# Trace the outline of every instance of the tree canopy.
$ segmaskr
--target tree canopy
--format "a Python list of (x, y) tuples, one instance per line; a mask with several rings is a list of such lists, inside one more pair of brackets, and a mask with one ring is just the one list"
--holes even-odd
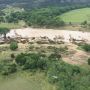
[(0, 34), (3, 34), (4, 35), (4, 39), (6, 39), (6, 34), (11, 30), (7, 28), (0, 28)]

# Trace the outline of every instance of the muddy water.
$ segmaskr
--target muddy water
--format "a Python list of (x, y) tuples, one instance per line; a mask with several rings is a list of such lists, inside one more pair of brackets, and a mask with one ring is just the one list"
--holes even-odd
[(56, 36), (60, 36), (63, 37), (65, 42), (69, 42), (69, 39), (72, 38), (79, 40), (83, 40), (84, 38), (89, 44), (90, 42), (90, 32), (75, 31), (67, 30), (60, 30), (46, 29), (38, 29), (34, 28), (36, 29), (32, 28), (25, 28), (21, 29), (12, 29), (7, 35), (7, 36), (14, 37), (19, 37), (17, 36), (21, 37), (19, 36), (24, 37), (26, 38), (27, 36), (28, 38), (33, 37), (41, 37), (39, 36), (43, 37), (46, 36), (51, 39), (52, 39)]

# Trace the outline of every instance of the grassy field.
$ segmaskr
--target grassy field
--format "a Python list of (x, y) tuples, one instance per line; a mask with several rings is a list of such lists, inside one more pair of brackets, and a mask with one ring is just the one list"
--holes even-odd
[(25, 22), (21, 21), (18, 22), (20, 23), (0, 23), (0, 27), (3, 27), (11, 29), (15, 29), (22, 28), (24, 25), (25, 27)]
[(67, 22), (77, 23), (81, 23), (86, 20), (89, 22), (90, 22), (90, 8), (82, 8), (84, 9), (79, 9), (73, 10), (63, 14), (61, 16), (57, 16), (66, 22), (69, 23)]
[(0, 79), (0, 90), (55, 90), (55, 86), (52, 85), (48, 83), (47, 79), (46, 79), (44, 74), (42, 73), (36, 72), (38, 73), (33, 74), (29, 72), (25, 72), (27, 71), (23, 72), (19, 72), (13, 75), (8, 76), (3, 78), (1, 76)]
[(17, 24), (11, 23), (0, 23), (0, 27), (11, 28), (9, 29), (14, 28), (19, 28), (21, 27)]

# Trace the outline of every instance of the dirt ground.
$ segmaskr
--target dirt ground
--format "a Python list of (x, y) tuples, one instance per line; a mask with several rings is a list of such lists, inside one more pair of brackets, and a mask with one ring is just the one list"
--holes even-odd
[(68, 47), (70, 53), (69, 54), (69, 55), (63, 57), (63, 60), (68, 63), (77, 65), (77, 64), (81, 65), (79, 64), (87, 64), (87, 61), (90, 56), (90, 55), (89, 51), (88, 53), (82, 50), (79, 50), (77, 45), (73, 44), (69, 44)]

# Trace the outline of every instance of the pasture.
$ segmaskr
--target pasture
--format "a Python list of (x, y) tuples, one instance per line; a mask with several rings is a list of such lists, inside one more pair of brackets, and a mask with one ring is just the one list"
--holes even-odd
[(15, 29), (21, 28), (25, 26), (25, 22), (24, 21), (20, 21), (17, 23), (0, 23), (0, 28), (2, 28), (5, 27), (3, 28)]
[(71, 22), (72, 23), (81, 23), (85, 21), (86, 21), (90, 22), (90, 8), (85, 8), (81, 9), (78, 9), (67, 12), (59, 16), (58, 17), (65, 21), (67, 23)]

